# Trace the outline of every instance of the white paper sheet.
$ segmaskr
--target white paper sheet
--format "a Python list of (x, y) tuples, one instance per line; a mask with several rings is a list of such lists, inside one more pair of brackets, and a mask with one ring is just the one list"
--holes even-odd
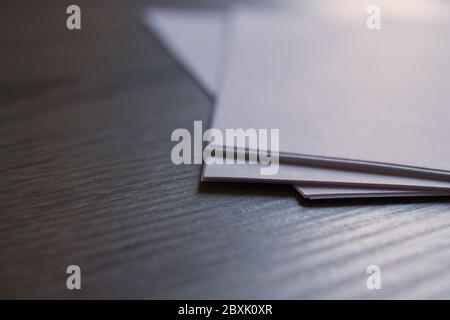
[[(193, 75), (208, 92), (213, 95), (216, 87), (215, 80), (217, 78), (220, 46), (223, 41), (224, 17), (223, 13), (213, 10), (190, 10), (173, 8), (169, 9), (157, 8), (153, 8), (146, 12), (144, 19), (145, 24), (153, 29), (161, 40), (177, 58)], [(346, 197), (353, 193), (357, 196), (367, 196), (371, 194), (382, 196), (389, 194), (398, 195), (410, 194), (415, 196), (420, 195), (421, 191), (388, 189), (376, 188), (361, 189), (345, 187), (333, 187), (303, 186), (303, 193), (300, 185), (295, 188), (306, 197), (339, 197), (340, 194)], [(341, 189), (341, 193), (337, 192)], [(315, 170), (322, 170), (318, 168)]]
[[(447, 194), (440, 194), (432, 192), (429, 193), (425, 192), (419, 192), (415, 193), (408, 190), (403, 191), (399, 190), (395, 190), (395, 193), (388, 190), (376, 189), (368, 188), (366, 189), (361, 187), (355, 188), (343, 188), (321, 187), (302, 187), (294, 186), (300, 194), (306, 198), (313, 200), (328, 199), (372, 198), (387, 197), (413, 197), (442, 196), (446, 196)], [(325, 189), (325, 193), (322, 193), (321, 188)]]
[(450, 177), (450, 147), (446, 140), (450, 137), (450, 109), (448, 105), (450, 98), (450, 42), (447, 37), (450, 30), (450, 2), (435, 1), (441, 16), (444, 11), (448, 19), (424, 20), (383, 19), (382, 30), (367, 30), (365, 8), (359, 18), (342, 20), (299, 19), (295, 13), (238, 9), (231, 16), (231, 34), (227, 56), (226, 72), (216, 108), (213, 127), (221, 129), (230, 128), (280, 128), (280, 146), (282, 154), (339, 164), (357, 163), (370, 167), (387, 167), (415, 171), (431, 172)]

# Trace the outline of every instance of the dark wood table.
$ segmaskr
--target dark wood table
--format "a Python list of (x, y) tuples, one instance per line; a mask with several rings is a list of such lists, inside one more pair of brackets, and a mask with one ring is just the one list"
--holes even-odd
[[(175, 166), (170, 160), (170, 133), (176, 128), (191, 128), (194, 120), (209, 121), (213, 110), (213, 103), (144, 29), (140, 23), (140, 14), (148, 2), (111, 1), (77, 1), (82, 10), (82, 31), (68, 31), (65, 26), (67, 1), (11, 1), (1, 10), (0, 111), (0, 298), (368, 298), (450, 298), (450, 199), (397, 199), (346, 201), (305, 201), (289, 185), (199, 183), (201, 166)], [(80, 265), (82, 272), (82, 289), (69, 291), (66, 287), (66, 267), (73, 264)], [(368, 290), (366, 268), (373, 263), (381, 267), (382, 290)]]

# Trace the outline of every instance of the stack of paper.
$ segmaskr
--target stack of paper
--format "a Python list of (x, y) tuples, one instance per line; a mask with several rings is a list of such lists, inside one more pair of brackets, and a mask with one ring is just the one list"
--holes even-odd
[[(152, 8), (146, 13), (144, 21), (204, 89), (209, 95), (216, 97), (212, 127), (224, 131), (228, 128), (279, 128), (279, 171), (274, 175), (261, 175), (261, 164), (205, 164), (202, 176), (203, 181), (239, 181), (283, 183), (292, 184), (303, 196), (312, 199), (368, 197), (431, 196), (450, 194), (450, 148), (446, 140), (450, 137), (450, 44), (448, 40), (450, 29), (450, 3), (437, 0), (426, 3), (410, 1), (381, 2), (381, 29), (371, 30), (366, 27), (366, 1), (339, 1), (340, 7), (325, 14), (243, 7), (234, 7), (227, 11)], [(415, 5), (419, 6), (415, 12), (411, 7)]]

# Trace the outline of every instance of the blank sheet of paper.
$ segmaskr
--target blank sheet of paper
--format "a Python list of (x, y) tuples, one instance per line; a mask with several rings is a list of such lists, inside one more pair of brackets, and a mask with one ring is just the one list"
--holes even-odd
[[(215, 93), (215, 85), (214, 81), (217, 77), (220, 45), (223, 41), (224, 12), (212, 10), (190, 10), (173, 8), (169, 9), (159, 8), (152, 8), (146, 12), (144, 23), (152, 29), (167, 48), (171, 51), (181, 63), (211, 95)], [(334, 197), (339, 197), (339, 189), (343, 196), (347, 197), (351, 194), (368, 196), (372, 193), (378, 196), (384, 196), (388, 194), (401, 195), (409, 194), (417, 196), (422, 193), (418, 191), (401, 190), (377, 188), (360, 189), (347, 187), (334, 187), (304, 186), (302, 193), (300, 184), (295, 188), (306, 197), (325, 197), (328, 195)], [(208, 53), (217, 59), (210, 57), (203, 59)], [(199, 54), (199, 44), (201, 48), (201, 54)], [(201, 44), (197, 39), (201, 38)], [(319, 171), (322, 169), (318, 168), (315, 170)]]
[(226, 71), (212, 126), (220, 129), (231, 128), (253, 128), (280, 129), (280, 147), (282, 152), (300, 157), (311, 156), (334, 163), (354, 161), (370, 166), (389, 165), (400, 168), (427, 169), (447, 176), (450, 171), (450, 148), (447, 140), (450, 135), (450, 109), (448, 105), (450, 98), (450, 42), (448, 36), (450, 30), (450, 3), (438, 1), (440, 8), (449, 18), (432, 20), (396, 19), (384, 19), (381, 30), (367, 30), (366, 15), (362, 14), (359, 19), (335, 20), (299, 19), (295, 13), (238, 9), (230, 17), (231, 36), (228, 43)]

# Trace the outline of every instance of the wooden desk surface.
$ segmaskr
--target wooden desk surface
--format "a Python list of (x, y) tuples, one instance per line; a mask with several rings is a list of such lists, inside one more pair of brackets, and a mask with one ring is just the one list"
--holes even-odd
[[(68, 31), (65, 26), (67, 1), (13, 1), (0, 14), (0, 89), (0, 298), (425, 298), (450, 298), (450, 199), (416, 199), (314, 202), (303, 200), (290, 186), (218, 183), (199, 183), (200, 166), (174, 166), (170, 160), (170, 133), (177, 127), (191, 128), (194, 120), (208, 121), (214, 105), (139, 23), (141, 10), (149, 2), (107, 1), (77, 1), (82, 9), (82, 31)], [(82, 270), (82, 291), (66, 290), (66, 266), (78, 264)], [(372, 264), (380, 265), (382, 272), (382, 290), (368, 290), (366, 268)]]

